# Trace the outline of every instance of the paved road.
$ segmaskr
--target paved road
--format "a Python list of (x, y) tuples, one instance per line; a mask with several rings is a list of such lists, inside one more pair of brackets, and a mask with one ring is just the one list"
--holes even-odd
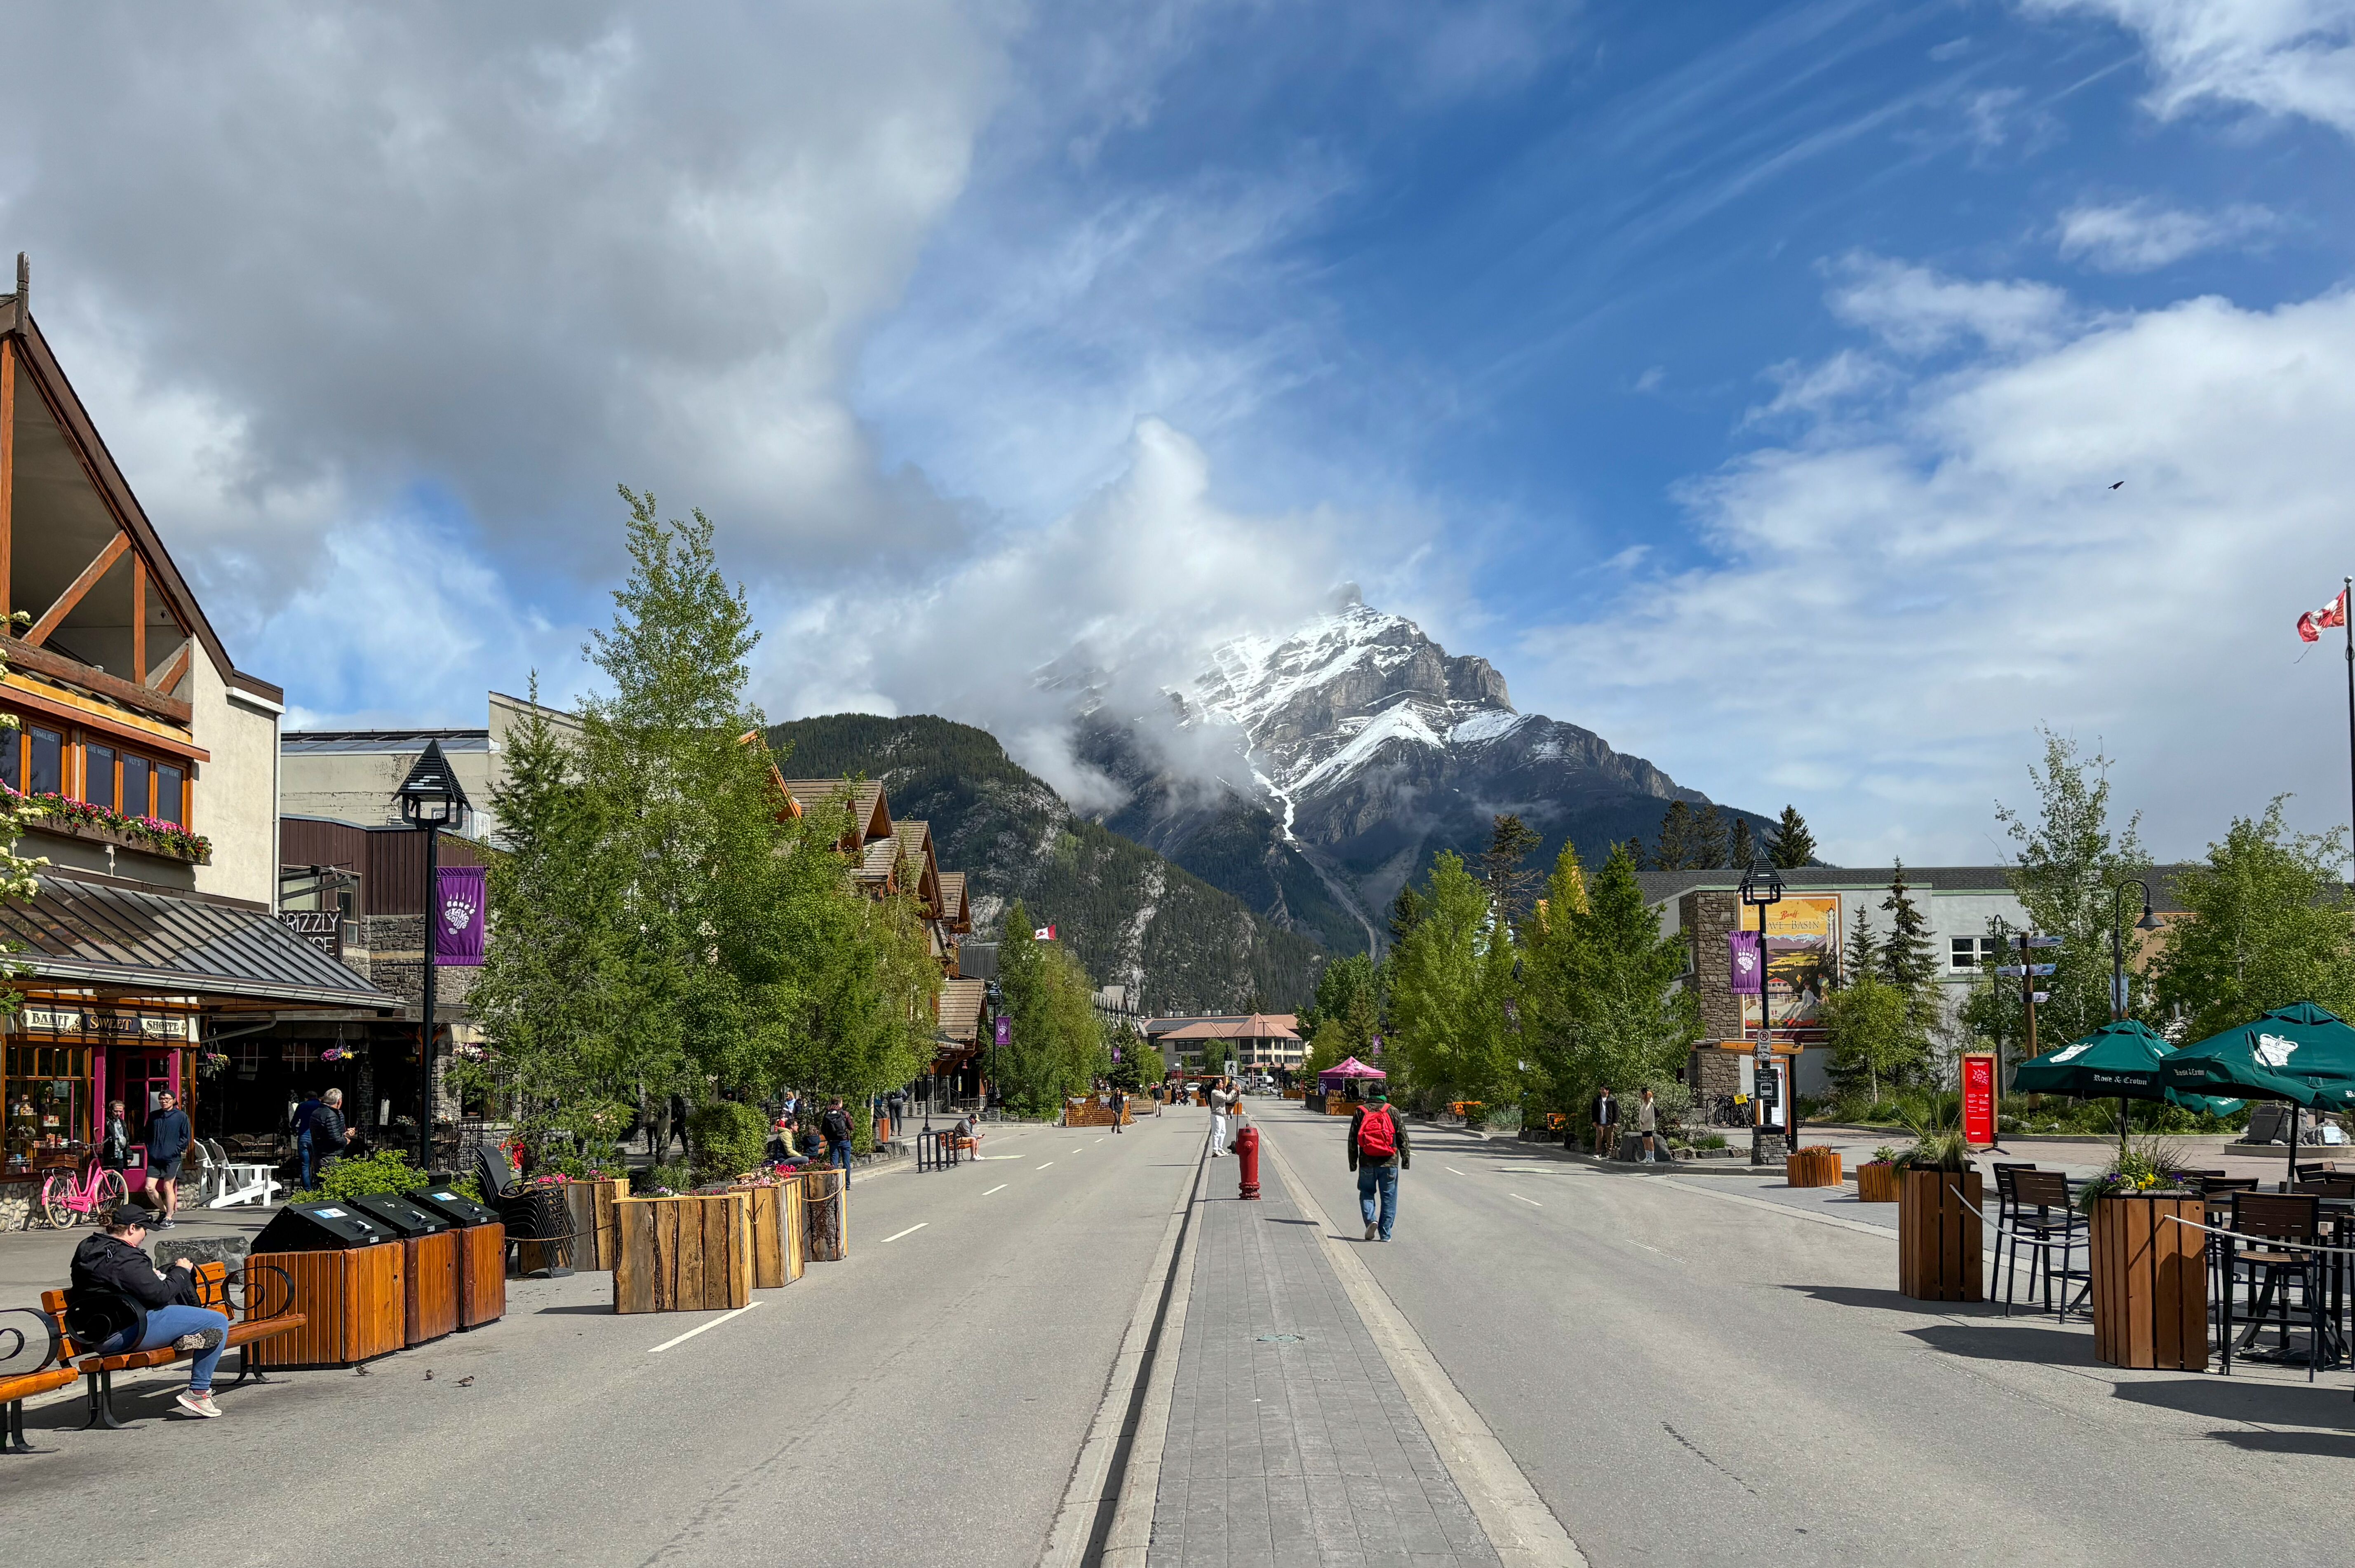
[[(2310, 1388), (2298, 1374), (2195, 1375), (2122, 1372), (2094, 1361), (2089, 1330), (1905, 1301), (1894, 1294), (1894, 1240), (1712, 1194), (1745, 1195), (1719, 1179), (1662, 1180), (1570, 1164), (1497, 1140), (1418, 1128), (1395, 1243), (1365, 1247), (1372, 1271), (1597, 1568), (1628, 1564), (1883, 1563), (2162, 1564), (2339, 1560), (2347, 1548), (2343, 1461), (2355, 1455), (2355, 1412), (2343, 1372)], [(1355, 1215), (1338, 1125), (1287, 1108), (1260, 1108), (1259, 1119), (1339, 1224)]]
[(218, 1423), (162, 1418), (174, 1383), (144, 1384), (134, 1431), (79, 1434), (75, 1406), (33, 1411), (28, 1423), (47, 1456), (0, 1459), (0, 1536), (40, 1560), (279, 1564), (437, 1563), (1030, 1564), (1046, 1536), (1167, 1222), (1189, 1190), (1208, 1121), (1198, 1110), (1147, 1119), (1116, 1139), (1103, 1130), (1000, 1129), (986, 1141), (990, 1160), (950, 1172), (893, 1172), (854, 1186), (850, 1260), (822, 1266), (750, 1311), (658, 1355), (649, 1349), (716, 1315), (612, 1316), (609, 1275), (517, 1284), (503, 1324), (376, 1362), (370, 1376), (310, 1372), (228, 1395)]

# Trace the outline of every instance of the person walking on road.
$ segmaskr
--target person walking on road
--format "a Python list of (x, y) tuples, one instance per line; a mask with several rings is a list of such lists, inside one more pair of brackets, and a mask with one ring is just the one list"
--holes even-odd
[(145, 1136), (148, 1157), (148, 1181), (160, 1213), (159, 1229), (174, 1228), (177, 1197), (177, 1183), (181, 1164), (194, 1136), (186, 1113), (176, 1108), (176, 1096), (165, 1090), (159, 1097), (159, 1109), (148, 1120)]
[(1231, 1118), (1236, 1097), (1227, 1080), (1221, 1079), (1215, 1083), (1209, 1093), (1209, 1102), (1212, 1117), (1212, 1138), (1211, 1157), (1220, 1157), (1225, 1154), (1231, 1132)]
[(1658, 1157), (1656, 1142), (1657, 1128), (1657, 1110), (1651, 1088), (1644, 1087), (1636, 1114), (1636, 1128), (1641, 1139), (1643, 1160), (1647, 1162), (1657, 1162)]
[(835, 1097), (821, 1119), (821, 1127), (828, 1144), (831, 1163), (843, 1171), (845, 1189), (850, 1184), (853, 1128), (840, 1097)]
[(1396, 1212), (1398, 1175), (1412, 1163), (1408, 1135), (1402, 1121), (1387, 1103), (1386, 1091), (1379, 1083), (1366, 1089), (1366, 1101), (1353, 1116), (1348, 1140), (1348, 1166), (1356, 1173), (1366, 1241), (1390, 1242)]
[(1111, 1104), (1114, 1114), (1114, 1135), (1120, 1135), (1124, 1129), (1122, 1125), (1126, 1114), (1127, 1096), (1124, 1091), (1115, 1088), (1111, 1095)]
[(1591, 1107), (1591, 1114), (1595, 1134), (1595, 1152), (1599, 1158), (1613, 1158), (1620, 1107), (1607, 1085), (1601, 1087)]

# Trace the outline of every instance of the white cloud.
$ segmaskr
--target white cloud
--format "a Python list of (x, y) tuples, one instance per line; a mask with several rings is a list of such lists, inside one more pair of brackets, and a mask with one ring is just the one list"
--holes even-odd
[(2147, 101), (2155, 113), (2169, 119), (2201, 103), (2252, 107), (2268, 113), (2306, 117), (2355, 135), (2355, 4), (2348, 0), (2021, 0), (2027, 10), (2047, 12), (2089, 12), (2108, 16), (2141, 37), (2158, 82)]
[(2277, 224), (2274, 214), (2262, 207), (2240, 205), (2213, 213), (2195, 213), (2140, 198), (2118, 205), (2082, 205), (2063, 214), (2059, 224), (2059, 247), (2062, 256), (2083, 260), (2102, 270), (2134, 273), (2162, 267), (2199, 251), (2218, 248), (2269, 230)]
[(1712, 793), (1769, 807), (1796, 798), (1817, 822), (1832, 856), (1853, 863), (1986, 858), (1989, 799), (2019, 800), (2039, 721), (2073, 731), (2117, 757), (2120, 799), (2149, 809), (2151, 837), (2165, 853), (2194, 853), (2236, 812), (2290, 789), (2307, 826), (2345, 820), (2344, 702), (2334, 662), (2299, 657), (2292, 624), (2344, 571), (2344, 498), (2355, 482), (2355, 294), (2340, 292), (2263, 312), (2209, 298), (2071, 326), (2044, 348), (1982, 357), (1891, 390), (1874, 421), (1812, 426), (1804, 440), (1756, 450), (1685, 493), (1714, 556), (1711, 565), (1642, 580), (1598, 621), (1537, 633), (1526, 645), (1540, 669), (1510, 672), (1534, 708), (1549, 702)]
[(2035, 281), (1961, 281), (1923, 267), (1857, 253), (1843, 260), (1834, 270), (1838, 280), (1829, 301), (1837, 316), (1877, 333), (1892, 349), (1921, 355), (1949, 347), (1966, 337), (1975, 337), (1988, 350), (2007, 353), (2040, 350), (2051, 344), (2072, 319), (2070, 302), (2061, 290)]

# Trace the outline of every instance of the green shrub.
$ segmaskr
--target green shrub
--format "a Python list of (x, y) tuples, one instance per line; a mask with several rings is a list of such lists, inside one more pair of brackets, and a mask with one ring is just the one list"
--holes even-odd
[(717, 1100), (695, 1107), (688, 1118), (693, 1170), (698, 1181), (722, 1180), (757, 1169), (762, 1161), (770, 1131), (768, 1119), (758, 1107), (735, 1101)]
[(687, 1192), (695, 1183), (693, 1173), (686, 1164), (658, 1164), (633, 1171), (633, 1192), (640, 1195), (658, 1195), (663, 1192), (676, 1193)]
[[(382, 1150), (367, 1156), (338, 1159), (320, 1172), (318, 1189), (292, 1194), (291, 1202), (341, 1202), (360, 1195), (411, 1192), (434, 1185), (429, 1173), (410, 1163), (404, 1151), (396, 1150)], [(454, 1190), (480, 1202), (479, 1186), (471, 1174), (452, 1183)]]

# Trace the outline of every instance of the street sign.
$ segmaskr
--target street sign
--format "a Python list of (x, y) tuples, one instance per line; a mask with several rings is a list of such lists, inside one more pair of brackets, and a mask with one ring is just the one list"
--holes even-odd
[(2048, 1001), (2051, 999), (2049, 991), (2039, 991), (2032, 993), (2032, 1001), (2040, 1005)]
[(1974, 1147), (1989, 1147), (1996, 1143), (1996, 1058), (1992, 1054), (1966, 1054), (1962, 1057), (1963, 1122), (1966, 1141)]
[(1780, 1073), (1770, 1069), (1760, 1072), (1755, 1081), (1757, 1097), (1765, 1104), (1772, 1105), (1779, 1101)]
[(2027, 947), (2034, 948), (2045, 948), (2062, 946), (2064, 938), (2051, 936), (2029, 936), (2024, 942)]
[(2009, 978), (2021, 978), (2029, 976), (2043, 977), (2051, 975), (2057, 971), (2057, 966), (2053, 964), (1999, 966), (1995, 972), (1999, 976)]

